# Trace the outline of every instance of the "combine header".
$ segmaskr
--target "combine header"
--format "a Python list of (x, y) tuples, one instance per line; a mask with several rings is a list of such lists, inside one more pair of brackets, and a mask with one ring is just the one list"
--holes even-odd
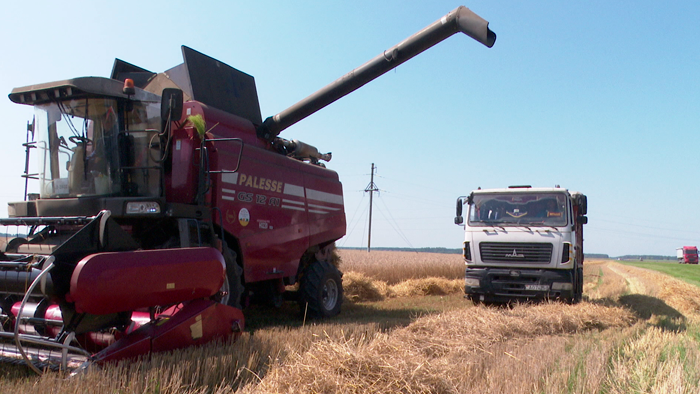
[(331, 317), (339, 313), (343, 297), (341, 273), (333, 260), (334, 242), (345, 235), (346, 225), (341, 184), (336, 173), (321, 164), (332, 156), (302, 142), (278, 138), (279, 132), (457, 32), (462, 32), (491, 48), (496, 37), (486, 21), (461, 6), (428, 27), (288, 109), (263, 121), (253, 77), (183, 45), (184, 63), (159, 74), (117, 59), (110, 78), (83, 77), (13, 89), (8, 98), (15, 103), (34, 106), (35, 116), (28, 133), (27, 160), (24, 177), (38, 183), (38, 193), (25, 193), (24, 201), (9, 203), (9, 217), (0, 220), (5, 240), (0, 247), (0, 358), (25, 363), (39, 373), (46, 368), (72, 370), (86, 363), (100, 363), (189, 346), (240, 335), (244, 327), (243, 307), (254, 300), (280, 305), (287, 286), (298, 284), (296, 296), (302, 311), (314, 317)]

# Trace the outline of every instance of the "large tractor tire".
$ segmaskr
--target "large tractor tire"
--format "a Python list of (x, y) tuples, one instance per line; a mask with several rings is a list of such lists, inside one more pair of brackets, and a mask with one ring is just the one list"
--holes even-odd
[(583, 297), (583, 267), (579, 267), (574, 270), (573, 297), (569, 301), (570, 304), (577, 304), (581, 302)]
[(299, 283), (299, 302), (302, 314), (315, 318), (326, 318), (334, 316), (340, 313), (343, 298), (342, 275), (338, 269), (329, 262), (321, 261), (314, 261), (305, 268), (301, 276)]
[(223, 247), (223, 256), (226, 263), (226, 275), (222, 289), (225, 294), (219, 302), (240, 309), (242, 309), (241, 299), (244, 291), (244, 287), (242, 283), (242, 268), (237, 263), (237, 253), (226, 246)]
[(577, 279), (574, 298), (574, 303), (579, 303), (582, 301), (583, 297), (583, 281), (584, 283), (583, 267), (579, 267), (577, 270)]

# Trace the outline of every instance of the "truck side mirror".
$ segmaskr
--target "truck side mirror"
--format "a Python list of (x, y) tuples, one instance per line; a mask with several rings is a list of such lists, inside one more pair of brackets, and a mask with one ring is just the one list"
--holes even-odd
[(580, 201), (580, 212), (582, 215), (586, 215), (587, 213), (587, 197), (584, 195), (582, 195)]
[(581, 224), (586, 224), (588, 223), (588, 219), (587, 216), (578, 216), (577, 219)]
[(164, 130), (167, 123), (171, 121), (179, 121), (182, 117), (184, 96), (182, 90), (174, 88), (166, 88), (162, 90), (161, 103), (161, 115), (162, 125), (161, 130)]
[(455, 224), (461, 225), (463, 222), (462, 211), (463, 213), (463, 202), (462, 197), (459, 197), (456, 202), (456, 215), (454, 221)]
[(574, 197), (574, 204), (578, 206), (578, 214), (581, 215), (586, 215), (587, 213), (587, 197), (584, 195), (580, 193), (576, 193), (571, 197)]

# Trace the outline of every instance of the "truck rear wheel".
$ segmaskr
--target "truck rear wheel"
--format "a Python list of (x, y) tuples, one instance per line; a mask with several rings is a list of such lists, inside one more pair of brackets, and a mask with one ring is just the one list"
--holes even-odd
[(334, 316), (340, 313), (341, 306), (343, 299), (342, 275), (338, 269), (329, 262), (321, 261), (315, 261), (307, 266), (302, 273), (299, 283), (299, 303), (303, 314), (305, 310), (308, 316), (319, 318), (325, 318)]

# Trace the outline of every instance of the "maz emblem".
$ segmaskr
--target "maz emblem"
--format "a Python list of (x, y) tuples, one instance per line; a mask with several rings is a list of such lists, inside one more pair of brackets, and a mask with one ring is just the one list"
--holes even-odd
[(515, 248), (511, 254), (505, 254), (505, 257), (516, 258), (523, 258), (525, 257), (524, 254), (518, 254)]

